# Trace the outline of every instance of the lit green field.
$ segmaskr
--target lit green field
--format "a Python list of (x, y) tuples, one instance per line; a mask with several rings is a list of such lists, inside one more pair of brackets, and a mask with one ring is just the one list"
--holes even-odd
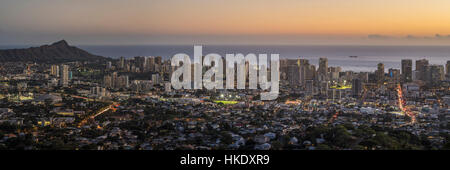
[(239, 102), (237, 101), (233, 101), (219, 100), (215, 100), (214, 102), (219, 104), (220, 103), (224, 104), (225, 105), (237, 104)]
[(349, 89), (353, 87), (350, 85), (346, 85), (344, 86), (332, 86), (329, 88), (340, 89)]

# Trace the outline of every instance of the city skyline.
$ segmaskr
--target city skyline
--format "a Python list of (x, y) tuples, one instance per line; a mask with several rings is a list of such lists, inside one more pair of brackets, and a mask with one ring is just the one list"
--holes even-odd
[[(401, 69), (392, 68), (388, 64), (376, 63), (377, 70), (366, 72), (347, 70), (333, 64), (333, 58), (321, 57), (318, 62), (300, 57), (270, 62), (270, 69), (264, 66), (256, 68), (254, 64), (237, 64), (249, 59), (233, 59), (237, 69), (233, 75), (228, 68), (224, 76), (215, 76), (213, 80), (207, 78), (216, 65), (212, 67), (208, 64), (208, 56), (196, 58), (203, 61), (203, 65), (197, 65), (186, 60), (180, 65), (173, 64), (174, 60), (156, 55), (112, 58), (93, 55), (62, 40), (48, 45), (25, 49), (0, 50), (0, 138), (0, 150), (211, 150), (307, 150), (448, 150), (450, 146), (449, 123), (450, 107), (450, 61), (433, 64), (432, 60), (411, 58), (395, 59), (401, 63)], [(258, 82), (264, 81), (264, 70), (270, 73), (270, 92), (279, 91), (276, 98), (263, 98), (264, 88), (250, 89), (258, 68)], [(200, 88), (194, 89), (187, 87), (179, 88), (175, 87), (180, 77), (189, 84), (188, 79), (194, 80), (194, 85), (200, 84)], [(356, 62), (360, 56), (345, 57), (345, 62)], [(208, 81), (197, 83), (194, 78), (199, 76)], [(219, 85), (212, 89), (206, 87), (213, 81)], [(226, 83), (227, 89), (220, 89), (220, 83)], [(197, 50), (198, 57), (203, 55)], [(231, 62), (225, 62), (229, 68)], [(239, 89), (239, 83), (245, 87)], [(220, 63), (220, 58), (214, 61)]]

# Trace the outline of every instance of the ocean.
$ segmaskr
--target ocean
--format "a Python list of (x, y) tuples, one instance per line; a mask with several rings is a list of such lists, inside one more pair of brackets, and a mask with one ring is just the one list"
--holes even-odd
[[(203, 45), (203, 55), (211, 53), (217, 53), (223, 56), (228, 53), (241, 53), (245, 54), (252, 53), (258, 54), (262, 53), (269, 54), (280, 54), (280, 58), (301, 58), (310, 60), (310, 64), (318, 65), (318, 61), (320, 57), (326, 57), (329, 61), (329, 66), (339, 66), (344, 70), (350, 70), (358, 72), (363, 71), (375, 71), (378, 63), (384, 63), (386, 71), (390, 68), (401, 69), (401, 59), (413, 59), (413, 69), (415, 64), (414, 60), (423, 59), (428, 59), (431, 64), (435, 64), (444, 65), (450, 58), (450, 46), (353, 46), (347, 45), (343, 46), (337, 45), (316, 45), (314, 46), (276, 45)], [(126, 46), (111, 46), (89, 45), (79, 45), (78, 47), (94, 54), (114, 58), (118, 58), (121, 56), (127, 57), (144, 56), (161, 56), (167, 59), (178, 53), (185, 53), (192, 57), (193, 55), (193, 45), (148, 45)], [(11, 48), (11, 46), (1, 46), (0, 49)], [(348, 56), (359, 56), (356, 58), (352, 58)]]

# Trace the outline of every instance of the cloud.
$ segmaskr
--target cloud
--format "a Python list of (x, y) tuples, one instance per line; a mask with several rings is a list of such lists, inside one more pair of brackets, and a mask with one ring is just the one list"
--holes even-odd
[(421, 38), (413, 35), (408, 35), (404, 38), (409, 39), (419, 39)]
[(436, 34), (433, 36), (420, 36), (408, 35), (405, 37), (403, 38), (410, 39), (425, 39), (429, 40), (438, 39), (450, 39), (450, 35), (446, 35)]
[(450, 38), (450, 35), (445, 35), (435, 34), (435, 38), (442, 39), (446, 38), (444, 39), (449, 38)]
[(433, 35), (429, 36), (418, 36), (410, 34), (407, 35), (402, 37), (385, 35), (377, 34), (371, 34), (367, 36), (369, 37), (367, 38), (372, 39), (388, 39), (405, 40), (450, 40), (450, 35), (435, 34), (433, 37)]
[(388, 44), (403, 45), (450, 45), (450, 34), (443, 34), (435, 33), (437, 34), (421, 35), (408, 34), (404, 35), (394, 35), (372, 34), (368, 35), (365, 37), (361, 37), (359, 38), (364, 39), (363, 43), (364, 42), (368, 44), (377, 44), (384, 45)]
[(392, 37), (385, 35), (375, 34), (372, 34), (368, 35), (368, 38), (371, 39), (389, 39)]

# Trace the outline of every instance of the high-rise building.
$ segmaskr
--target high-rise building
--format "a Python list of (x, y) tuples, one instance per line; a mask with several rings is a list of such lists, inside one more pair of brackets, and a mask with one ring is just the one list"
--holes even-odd
[(155, 58), (153, 57), (147, 57), (146, 60), (146, 66), (144, 70), (146, 72), (151, 71), (149, 72), (154, 72), (155, 70), (154, 71), (155, 65)]
[(67, 87), (69, 83), (69, 66), (67, 65), (61, 65), (60, 76), (60, 85), (64, 87)]
[(314, 81), (312, 80), (306, 80), (305, 84), (306, 88), (306, 94), (312, 96), (310, 95), (314, 95), (314, 87), (315, 89), (314, 85)]
[(362, 90), (362, 83), (360, 79), (358, 78), (356, 78), (352, 80), (352, 95), (355, 97), (359, 97)]
[(113, 88), (117, 87), (118, 83), (117, 80), (118, 82), (118, 72), (113, 72), (111, 76), (112, 80), (111, 78), (112, 83), (111, 83)]
[(117, 89), (122, 88), (128, 88), (129, 86), (129, 79), (128, 75), (123, 75), (119, 76), (117, 72), (114, 72), (110, 75), (106, 75), (104, 76), (103, 85), (108, 88), (113, 88)]
[(426, 83), (433, 86), (439, 85), (440, 81), (444, 80), (444, 74), (445, 76), (444, 67), (443, 65), (428, 65), (424, 67), (425, 71), (425, 76), (424, 81), (428, 82)]
[(282, 79), (287, 81), (290, 85), (295, 86), (299, 86), (300, 84), (300, 59), (284, 59), (280, 61), (280, 70), (282, 77)]
[(299, 86), (301, 82), (300, 81), (300, 66), (298, 65), (292, 64), (294, 65), (288, 65), (287, 68), (286, 73), (287, 79), (289, 83), (289, 84)]
[(118, 83), (116, 87), (117, 88), (128, 88), (129, 86), (129, 76), (127, 75), (121, 75), (123, 76), (119, 76), (118, 79)]
[(398, 69), (394, 69), (390, 68), (388, 71), (388, 76), (390, 81), (396, 83), (400, 81), (400, 70)]
[(171, 92), (172, 91), (171, 88), (171, 84), (172, 83), (168, 82), (164, 84), (165, 90), (165, 92)]
[(159, 84), (160, 82), (160, 75), (158, 74), (152, 74), (152, 81), (153, 85)]
[(135, 58), (134, 56), (135, 66), (135, 72), (141, 72), (145, 70), (146, 61), (146, 57), (136, 56)]
[(60, 73), (59, 69), (59, 65), (52, 65), (51, 68), (51, 75), (57, 77), (59, 77)]
[(287, 78), (287, 66), (288, 60), (286, 59), (280, 59), (280, 80), (287, 80), (288, 76)]
[(309, 60), (305, 59), (299, 59), (300, 75), (300, 85), (305, 87), (307, 79), (308, 80), (314, 80), (316, 75), (316, 73), (315, 66), (311, 65), (310, 66)]
[(362, 81), (360, 82), (367, 83), (369, 82), (369, 73), (367, 72), (360, 72), (359, 74), (358, 72), (357, 78), (358, 78)]
[(95, 87), (91, 87), (90, 90), (90, 94), (95, 96), (98, 97), (103, 97), (107, 96), (108, 92), (104, 87), (101, 87), (97, 86)]
[(161, 56), (157, 56), (156, 58), (155, 56), (155, 63), (160, 65), (162, 62), (162, 57)]
[(335, 81), (339, 79), (339, 74), (342, 70), (341, 67), (329, 67), (328, 72), (329, 72), (330, 78), (331, 80), (335, 80)]
[(319, 80), (326, 80), (328, 77), (328, 59), (326, 58), (321, 58), (319, 59), (319, 63), (318, 72)]
[(411, 82), (412, 80), (412, 60), (408, 59), (405, 59), (401, 61), (402, 69), (401, 67), (402, 81), (405, 82)]
[[(281, 78), (289, 83), (289, 85), (294, 86), (305, 86), (306, 80), (313, 80), (315, 77), (315, 66), (309, 64), (309, 61), (305, 59), (284, 59), (286, 60), (282, 60), (284, 64), (280, 64), (280, 74)], [(270, 75), (270, 71), (268, 71), (268, 75)]]
[(152, 57), (152, 59), (151, 57), (149, 62), (151, 65), (151, 69), (154, 73), (156, 70), (156, 65), (157, 65), (155, 61), (155, 57)]
[(450, 59), (448, 62), (447, 60), (446, 67), (446, 74), (447, 80), (450, 80)]
[(155, 61), (153, 62), (155, 62), (154, 66), (155, 72), (160, 72), (161, 71), (162, 57), (161, 56), (157, 56), (156, 58), (155, 56)]
[(112, 78), (110, 75), (105, 75), (104, 78), (103, 83), (104, 87), (112, 88), (113, 87)]
[(419, 71), (415, 70), (414, 69), (412, 76), (412, 80), (414, 81), (419, 80)]
[(282, 59), (284, 60), (280, 60), (280, 73), (281, 79), (286, 81), (292, 86), (305, 86), (307, 80), (315, 80), (316, 78), (316, 69), (314, 65), (309, 65), (309, 60), (305, 59)]
[(305, 67), (308, 69), (306, 73), (305, 74), (305, 79), (308, 80), (315, 80), (316, 78), (316, 69), (315, 65), (306, 65)]
[(122, 55), (120, 58), (119, 67), (120, 69), (124, 69), (125, 65), (125, 59)]
[[(165, 60), (162, 65), (162, 69), (161, 71), (163, 76), (162, 77), (163, 80), (168, 79), (170, 82), (170, 77), (172, 74), (174, 70), (174, 67), (171, 66), (171, 61), (169, 60)], [(226, 73), (226, 72), (227, 71), (223, 72)], [(225, 61), (224, 63), (226, 63)], [(225, 66), (224, 68), (226, 68)]]
[(416, 77), (419, 81), (420, 80), (426, 81), (426, 72), (425, 67), (429, 65), (429, 61), (425, 59), (420, 59), (422, 60), (416, 60), (416, 71), (418, 71), (418, 75), (416, 75)]
[(330, 84), (328, 81), (319, 81), (317, 87), (318, 85), (318, 93), (323, 96), (328, 98), (328, 92)]
[(383, 83), (384, 81), (384, 76), (385, 72), (384, 65), (383, 63), (379, 63), (377, 67), (377, 69), (375, 73), (375, 76), (377, 83)]
[(112, 67), (112, 62), (110, 61), (108, 61), (106, 65), (107, 69), (111, 69)]
[(429, 65), (429, 61), (426, 59), (422, 59), (420, 60), (416, 60), (416, 70), (422, 70), (426, 67), (425, 66)]
[(351, 82), (356, 76), (356, 74), (352, 71), (343, 71), (345, 72), (340, 72), (339, 75), (339, 81), (342, 81), (343, 80), (347, 82), (351, 83)]

